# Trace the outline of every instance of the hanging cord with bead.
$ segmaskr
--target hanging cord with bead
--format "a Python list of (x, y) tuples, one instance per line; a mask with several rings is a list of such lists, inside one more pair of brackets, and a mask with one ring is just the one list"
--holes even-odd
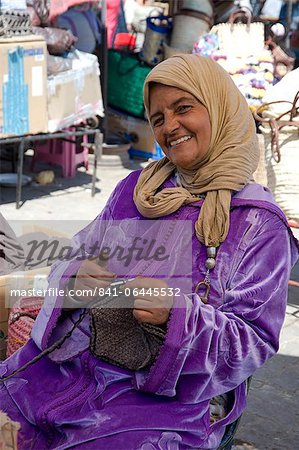
[[(217, 249), (216, 247), (208, 247), (207, 250), (207, 255), (208, 257), (205, 262), (206, 272), (204, 280), (200, 282), (198, 282), (195, 288), (195, 293), (198, 294), (202, 302), (206, 304), (208, 301), (210, 290), (211, 281), (210, 276), (210, 270), (213, 270), (216, 265), (216, 261)], [(201, 286), (205, 287), (205, 291), (204, 295), (199, 295), (199, 290)]]

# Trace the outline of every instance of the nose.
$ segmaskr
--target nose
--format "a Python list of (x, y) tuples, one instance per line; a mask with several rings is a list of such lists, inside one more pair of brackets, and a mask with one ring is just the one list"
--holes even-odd
[(164, 119), (163, 130), (165, 135), (169, 135), (176, 131), (179, 127), (180, 125), (178, 119), (176, 115), (172, 113), (169, 113), (164, 115)]

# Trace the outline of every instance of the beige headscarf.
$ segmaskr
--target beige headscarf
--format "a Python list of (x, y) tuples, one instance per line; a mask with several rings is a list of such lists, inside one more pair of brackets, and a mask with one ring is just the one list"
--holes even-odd
[[(208, 58), (200, 57), (196, 55), (185, 55), (181, 54), (170, 58), (157, 65), (146, 78), (144, 88), (144, 101), (148, 117), (150, 108), (150, 98), (149, 83), (154, 82), (178, 88), (190, 93), (195, 97), (206, 107), (210, 117), (212, 133), (210, 145), (206, 156), (193, 167), (187, 170), (178, 168), (165, 157), (159, 161), (149, 164), (141, 173), (134, 191), (134, 201), (139, 212), (144, 216), (150, 218), (159, 217), (173, 213), (183, 205), (194, 202), (193, 194), (207, 193), (195, 226), (196, 234), (199, 240), (208, 246), (218, 246), (226, 238), (229, 228), (229, 211), (232, 191), (239, 191), (248, 183), (257, 167), (259, 156), (259, 149), (256, 136), (254, 121), (246, 101), (237, 88), (229, 75), (220, 65)], [(182, 187), (166, 188), (156, 192), (163, 183), (176, 169), (178, 173)]]

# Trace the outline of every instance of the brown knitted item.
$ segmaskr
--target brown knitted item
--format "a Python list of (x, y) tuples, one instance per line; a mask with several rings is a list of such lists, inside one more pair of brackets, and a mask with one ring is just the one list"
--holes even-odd
[[(133, 317), (133, 307), (134, 299), (120, 297), (111, 298), (109, 302), (109, 307), (98, 307), (91, 309), (90, 322), (91, 331), (90, 350), (97, 357), (104, 360), (121, 367), (136, 371), (151, 365), (156, 360), (165, 337), (166, 332), (161, 327), (145, 323), (141, 324)], [(126, 308), (122, 307), (124, 299), (126, 302)], [(129, 301), (132, 307), (127, 307)]]

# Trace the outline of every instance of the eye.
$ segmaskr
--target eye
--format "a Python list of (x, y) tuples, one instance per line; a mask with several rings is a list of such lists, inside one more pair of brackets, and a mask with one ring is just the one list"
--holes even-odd
[(153, 128), (154, 127), (161, 126), (163, 123), (163, 117), (161, 116), (156, 118), (155, 118), (152, 123)]
[(190, 110), (193, 107), (190, 105), (182, 105), (178, 106), (178, 107), (176, 111), (179, 113), (184, 113)]

